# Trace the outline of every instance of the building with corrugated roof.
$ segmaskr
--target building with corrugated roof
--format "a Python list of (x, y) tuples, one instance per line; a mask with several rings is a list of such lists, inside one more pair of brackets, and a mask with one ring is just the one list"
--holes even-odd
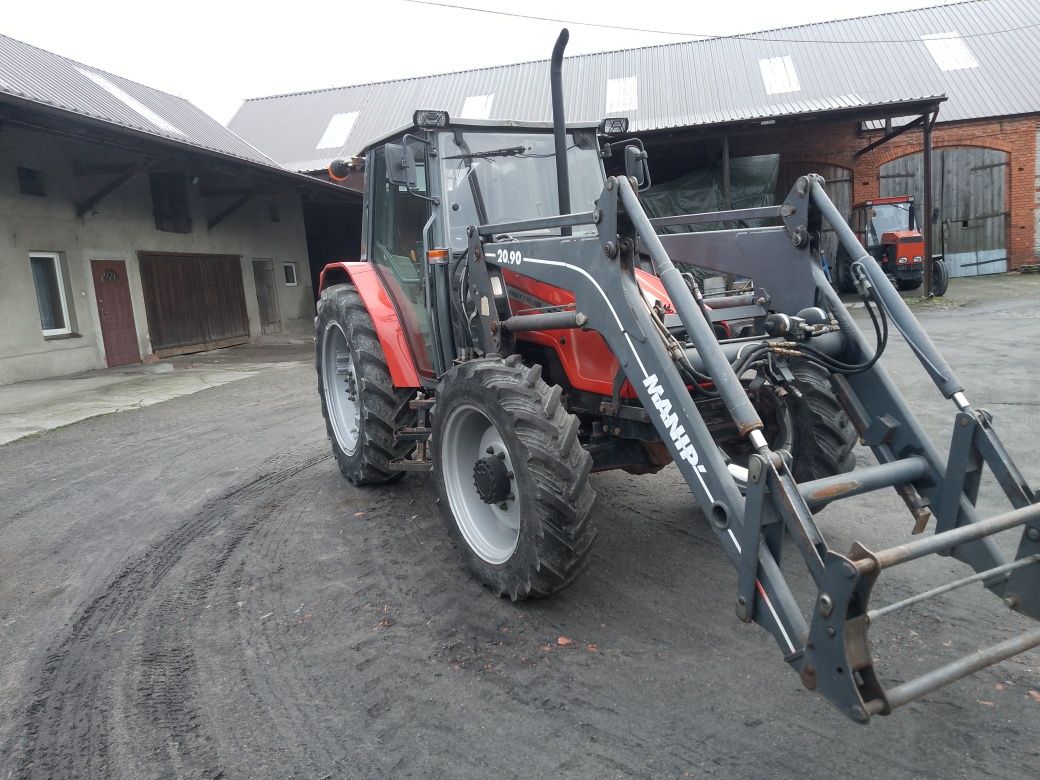
[(240, 343), (260, 334), (311, 331), (314, 311), (303, 204), (341, 203), (355, 197), (330, 183), (287, 170), (185, 100), (0, 35), (0, 270), (0, 384), (139, 362), (145, 359)]
[[(971, 0), (961, 3), (720, 38), (569, 57), (564, 64), (567, 120), (594, 123), (606, 115), (624, 115), (649, 148), (656, 183), (715, 165), (723, 157), (780, 154), (779, 198), (797, 176), (812, 170), (825, 175), (835, 202), (847, 212), (853, 203), (883, 196), (923, 193), (921, 126), (893, 135), (917, 115), (908, 109), (901, 118), (890, 107), (946, 95), (934, 122), (934, 249), (945, 252), (952, 275), (996, 272), (1030, 263), (1040, 251), (1037, 151), (1040, 104), (1040, 5), (1035, 0)], [(442, 109), (457, 117), (549, 121), (548, 61), (534, 62), (247, 100), (230, 122), (230, 128), (290, 170), (320, 173), (333, 158), (357, 154), (365, 145), (408, 122), (415, 108)], [(888, 143), (871, 146), (891, 134)]]

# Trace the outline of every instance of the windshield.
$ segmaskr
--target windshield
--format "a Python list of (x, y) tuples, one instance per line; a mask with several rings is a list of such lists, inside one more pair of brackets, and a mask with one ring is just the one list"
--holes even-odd
[[(546, 132), (491, 132), (468, 131), (443, 133), (440, 142), (440, 159), (452, 249), (461, 251), (467, 247), (466, 227), (470, 225), (502, 223), (558, 215), (558, 203), (553, 135)], [(594, 133), (576, 132), (567, 135), (571, 212), (590, 212), (605, 183)], [(593, 225), (574, 227), (573, 235), (596, 233)]]
[(915, 228), (910, 222), (911, 203), (896, 203), (892, 204), (879, 204), (868, 209), (869, 224), (873, 233), (871, 237), (874, 244), (880, 243), (881, 236), (887, 232), (903, 231)]

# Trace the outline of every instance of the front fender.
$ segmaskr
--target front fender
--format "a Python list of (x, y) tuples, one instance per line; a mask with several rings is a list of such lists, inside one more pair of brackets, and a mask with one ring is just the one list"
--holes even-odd
[(374, 267), (368, 262), (336, 262), (326, 265), (321, 272), (319, 280), (319, 290), (324, 291), (327, 285), (337, 284), (344, 280), (343, 275), (355, 286), (371, 318), (388, 367), (393, 385), (398, 388), (421, 388), (418, 372), (406, 334), (394, 305)]

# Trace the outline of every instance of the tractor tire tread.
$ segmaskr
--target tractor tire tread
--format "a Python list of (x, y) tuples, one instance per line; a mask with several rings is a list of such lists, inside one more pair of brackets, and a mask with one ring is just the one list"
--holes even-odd
[[(548, 385), (543, 379), (540, 365), (524, 366), (515, 355), (505, 359), (484, 359), (467, 362), (452, 369), (442, 385), (434, 412), (434, 434), (431, 441), (441, 508), (447, 525), (477, 578), (498, 595), (517, 600), (546, 597), (568, 586), (587, 569), (597, 530), (591, 514), (596, 494), (589, 480), (593, 458), (577, 441), (577, 420), (560, 402), (560, 387)], [(454, 519), (437, 471), (439, 463), (437, 412), (446, 391), (457, 384), (466, 384), (492, 396), (513, 422), (512, 428), (526, 456), (523, 465), (533, 485), (533, 544), (519, 544), (511, 559), (499, 567), (487, 564), (469, 549)], [(514, 470), (520, 466), (514, 459)]]
[(821, 368), (807, 363), (792, 365), (797, 387), (804, 402), (796, 424), (804, 431), (808, 430), (812, 437), (800, 446), (793, 460), (793, 472), (797, 481), (802, 482), (851, 471), (855, 465), (855, 447), (858, 441), (858, 436), (847, 414), (843, 409), (831, 388), (827, 372)]
[[(316, 320), (316, 366), (322, 412), (340, 472), (357, 486), (384, 484), (401, 478), (405, 473), (390, 468), (390, 461), (407, 457), (415, 445), (411, 442), (396, 442), (394, 431), (407, 425), (414, 413), (409, 406), (415, 390), (394, 387), (384, 354), (370, 316), (357, 289), (348, 282), (324, 288), (318, 303)], [(337, 443), (327, 406), (323, 385), (322, 362), (324, 328), (334, 319), (343, 330), (351, 350), (360, 391), (361, 417), (358, 445), (353, 455), (345, 453)]]

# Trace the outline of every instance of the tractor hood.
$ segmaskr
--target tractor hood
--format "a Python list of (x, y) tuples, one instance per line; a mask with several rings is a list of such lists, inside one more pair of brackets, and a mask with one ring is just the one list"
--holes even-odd
[(913, 230), (903, 230), (899, 231), (889, 231), (882, 234), (881, 239), (882, 243), (886, 245), (899, 245), (919, 243), (923, 246), (923, 237), (920, 232)]

